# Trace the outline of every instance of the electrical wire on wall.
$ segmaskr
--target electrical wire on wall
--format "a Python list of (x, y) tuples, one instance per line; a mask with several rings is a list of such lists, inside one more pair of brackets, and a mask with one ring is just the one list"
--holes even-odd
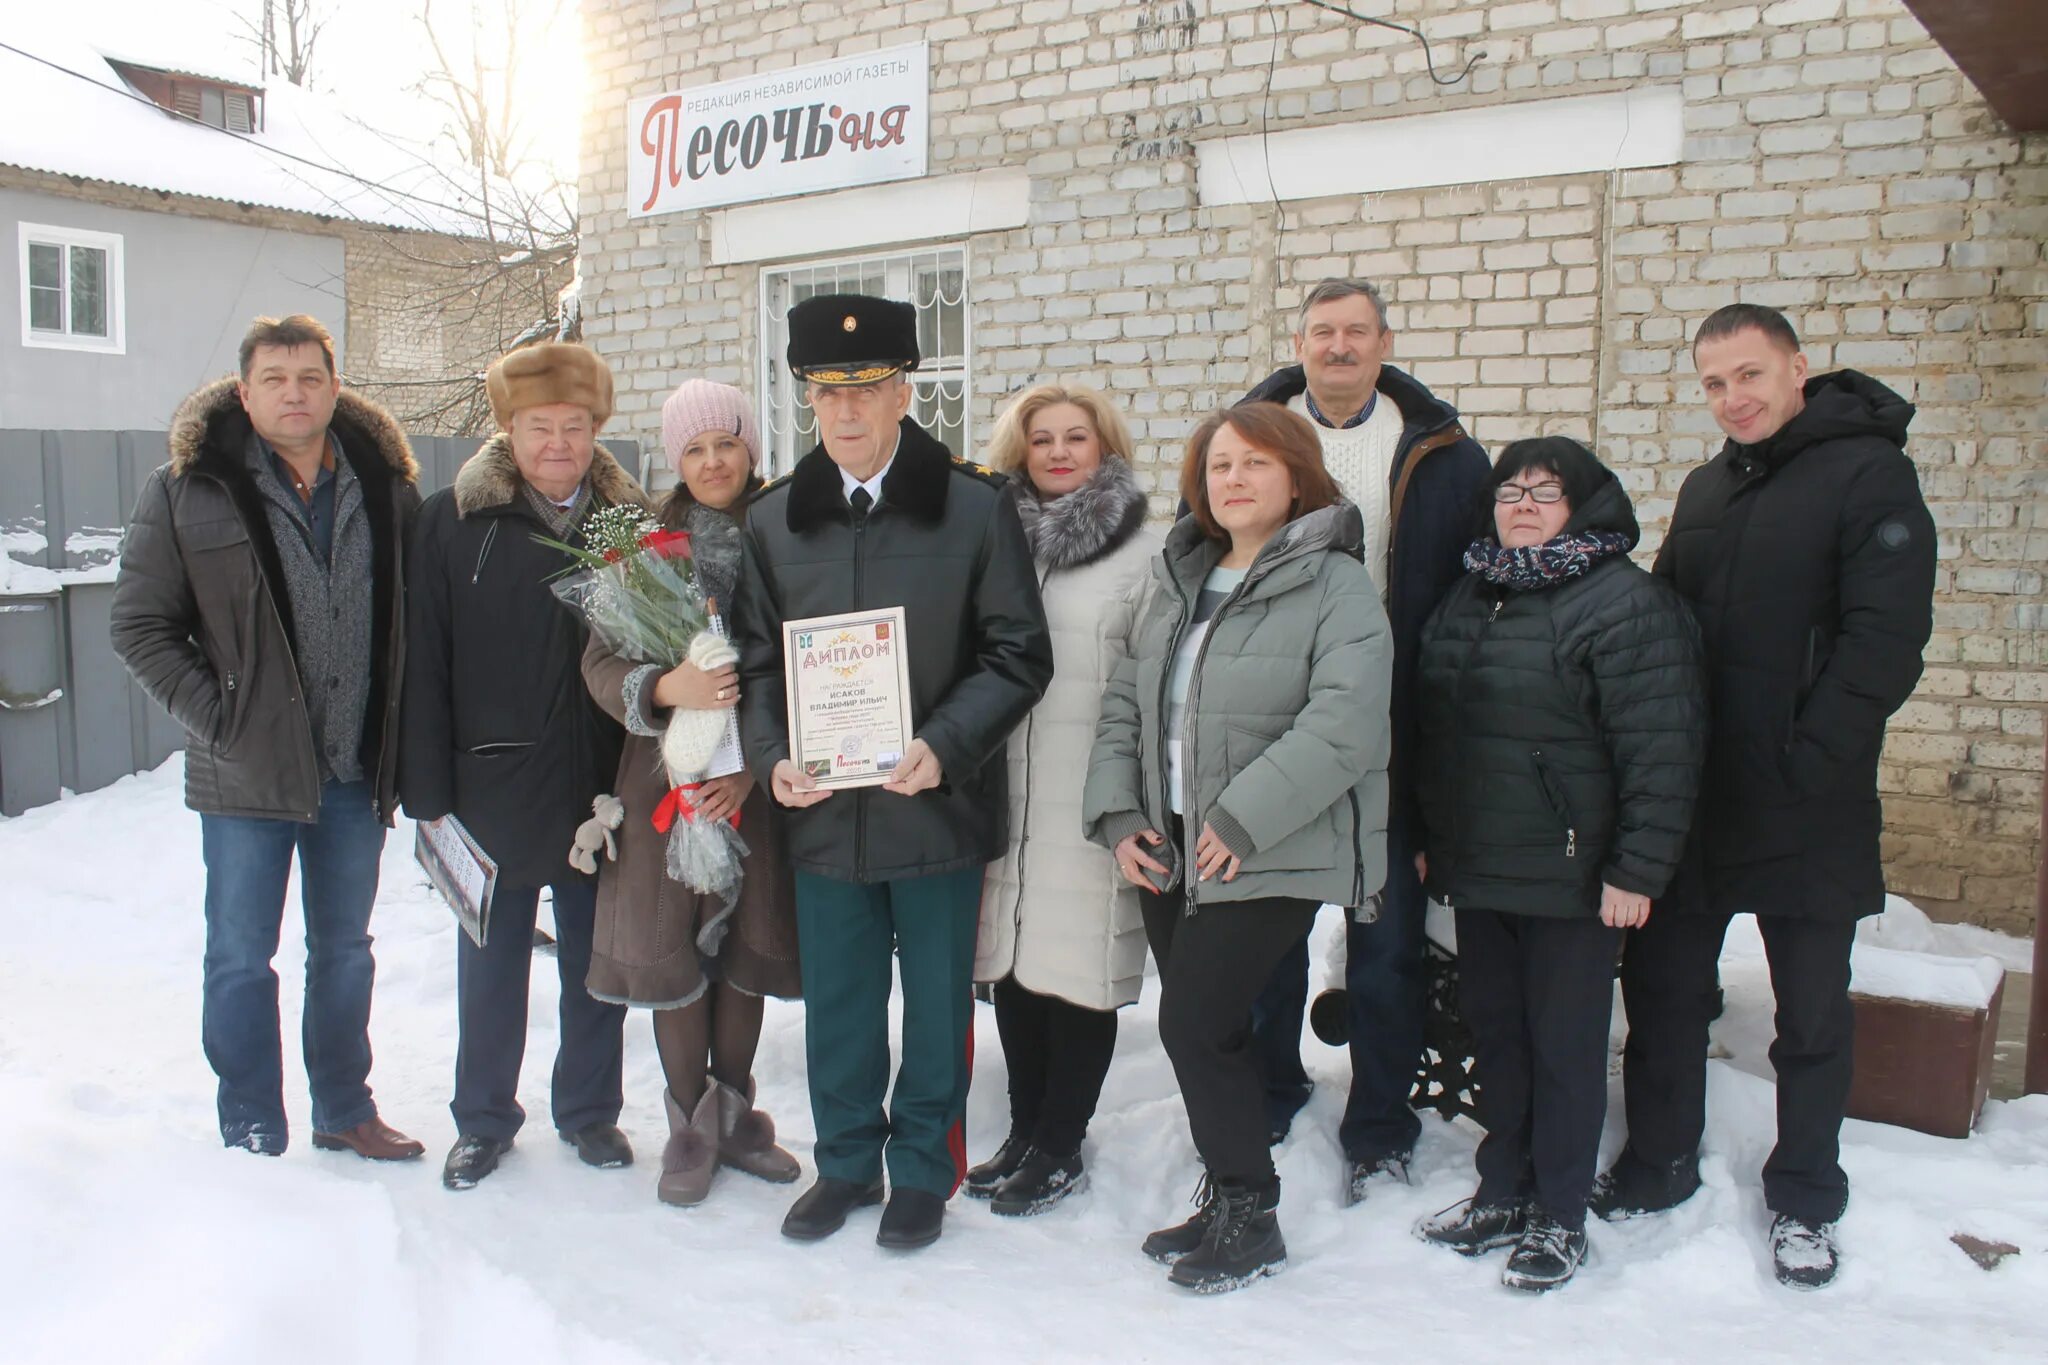
[[(1272, 38), (1260, 116), (1261, 151), (1275, 214), (1275, 238), (1273, 258), (1273, 283), (1276, 294), (1282, 283), (1285, 256), (1286, 210), (1274, 176), (1271, 155), (1270, 130), (1273, 85), (1284, 25), (1273, 0), (1265, 0), (1264, 8)], [(1453, 75), (1439, 75), (1430, 41), (1420, 28), (1359, 13), (1343, 5), (1324, 0), (1302, 0), (1313, 7), (1347, 18), (1357, 23), (1389, 29), (1412, 37), (1421, 47), (1429, 80), (1441, 88), (1463, 82), (1486, 54), (1482, 51), (1472, 53)]]
[(1441, 86), (1454, 85), (1465, 79), (1485, 54), (1475, 52), (1453, 76), (1442, 76), (1437, 73), (1429, 40), (1418, 28), (1384, 19), (1360, 14), (1344, 6), (1325, 0), (1302, 0), (1314, 7), (1347, 17), (1359, 23), (1390, 29), (1413, 37), (1421, 45), (1428, 74), (1432, 81)]

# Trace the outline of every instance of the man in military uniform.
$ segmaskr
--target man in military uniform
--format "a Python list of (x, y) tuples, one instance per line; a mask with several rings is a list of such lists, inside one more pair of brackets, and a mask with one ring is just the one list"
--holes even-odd
[[(839, 1230), (851, 1210), (882, 1202), (885, 1163), (890, 1193), (876, 1241), (903, 1251), (928, 1245), (939, 1237), (944, 1205), (965, 1173), (963, 1117), (971, 1070), (972, 968), (984, 867), (1005, 849), (1005, 739), (1043, 695), (1053, 673), (1050, 642), (1031, 559), (1005, 479), (956, 459), (908, 415), (918, 354), (915, 311), (907, 304), (853, 294), (808, 299), (790, 310), (788, 360), (817, 416), (821, 444), (750, 505), (735, 618), (742, 684), (742, 730), (751, 767), (788, 811), (807, 1016), (807, 1052), (819, 1179), (791, 1208), (781, 1230), (792, 1239), (817, 1240)], [(913, 737), (886, 786), (822, 791), (790, 761), (782, 640), (783, 621), (890, 606), (904, 608)], [(892, 949), (903, 981), (901, 1062), (885, 1113), (890, 1046), (887, 1025)]]

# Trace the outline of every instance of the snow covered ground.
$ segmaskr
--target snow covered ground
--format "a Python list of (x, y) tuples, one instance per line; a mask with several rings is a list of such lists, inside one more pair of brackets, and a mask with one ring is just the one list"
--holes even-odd
[[(909, 1258), (876, 1249), (871, 1212), (820, 1246), (785, 1244), (775, 1229), (792, 1191), (723, 1172), (706, 1206), (682, 1212), (655, 1203), (661, 1083), (644, 1017), (629, 1019), (625, 1124), (643, 1160), (627, 1171), (589, 1171), (548, 1131), (546, 1082), (553, 1037), (553, 961), (537, 958), (524, 1101), (533, 1119), (499, 1173), (469, 1194), (440, 1189), (455, 1035), (453, 923), (411, 865), (409, 825), (389, 839), (378, 917), (375, 1086), (384, 1116), (429, 1144), (426, 1160), (394, 1168), (311, 1150), (295, 1039), (303, 942), (290, 909), (281, 954), (293, 1147), (281, 1161), (221, 1149), (198, 1034), (202, 874), (196, 818), (181, 807), (177, 758), (162, 769), (0, 824), (0, 1362), (17, 1362), (592, 1362), (859, 1359), (1495, 1361), (2042, 1360), (2048, 1350), (2048, 1096), (1990, 1105), (1979, 1134), (1963, 1143), (1852, 1122), (1843, 1158), (1854, 1184), (1841, 1281), (1825, 1294), (1802, 1296), (1775, 1286), (1764, 1251), (1758, 1170), (1772, 1131), (1767, 995), (1752, 936), (1731, 933), (1724, 1060), (1712, 1068), (1706, 1190), (1671, 1216), (1594, 1229), (1594, 1260), (1566, 1292), (1534, 1301), (1498, 1286), (1499, 1257), (1471, 1264), (1413, 1241), (1411, 1223), (1468, 1193), (1474, 1130), (1428, 1120), (1413, 1188), (1386, 1188), (1358, 1209), (1340, 1208), (1334, 1131), (1348, 1068), (1340, 1052), (1308, 1042), (1318, 1093), (1280, 1154), (1290, 1269), (1248, 1292), (1201, 1300), (1172, 1289), (1136, 1248), (1145, 1231), (1181, 1216), (1197, 1176), (1193, 1152), (1148, 998), (1128, 1012), (1092, 1141), (1093, 1190), (1044, 1218), (1010, 1222), (956, 1199), (941, 1243)], [(800, 1007), (772, 1005), (759, 1066), (762, 1100), (799, 1156), (809, 1153)], [(1005, 1112), (1003, 1065), (984, 1011), (968, 1144), (978, 1158), (999, 1141)], [(1948, 1241), (1959, 1230), (2023, 1251), (1987, 1274)], [(1933, 931), (1932, 946), (2009, 955), (2012, 942)]]

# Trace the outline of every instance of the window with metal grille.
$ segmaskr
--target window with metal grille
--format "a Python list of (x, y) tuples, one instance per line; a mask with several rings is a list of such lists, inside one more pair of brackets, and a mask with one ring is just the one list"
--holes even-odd
[(789, 308), (807, 298), (832, 293), (861, 293), (911, 302), (917, 311), (921, 365), (910, 376), (914, 392), (911, 416), (957, 455), (973, 459), (970, 423), (972, 337), (966, 289), (967, 257), (964, 245), (768, 268), (761, 272), (761, 357), (759, 391), (765, 433), (763, 475), (774, 477), (787, 472), (819, 442), (815, 417), (786, 363)]
[(118, 353), (125, 351), (122, 310), (122, 238), (118, 235), (24, 223), (19, 229), (22, 327), (22, 344), (30, 346)]

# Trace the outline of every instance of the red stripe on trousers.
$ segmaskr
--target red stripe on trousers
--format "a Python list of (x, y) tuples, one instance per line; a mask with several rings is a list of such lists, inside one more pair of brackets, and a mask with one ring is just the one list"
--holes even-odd
[[(964, 1112), (950, 1128), (947, 1135), (947, 1146), (954, 1165), (955, 1181), (948, 1198), (958, 1191), (968, 1168)], [(966, 1036), (966, 1065), (971, 1084), (974, 1051), (974, 1030), (973, 1015), (971, 1011)]]

